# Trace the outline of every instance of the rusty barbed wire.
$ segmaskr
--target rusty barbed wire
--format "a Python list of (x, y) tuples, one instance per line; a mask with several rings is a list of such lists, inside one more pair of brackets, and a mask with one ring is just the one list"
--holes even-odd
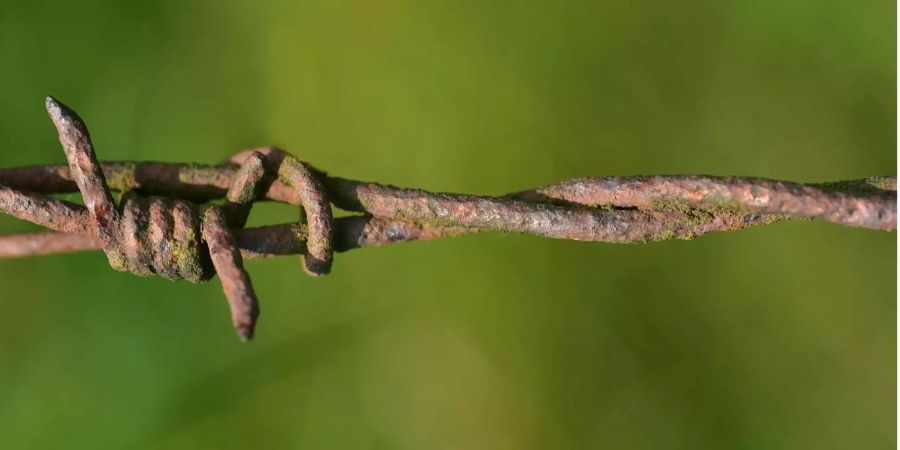
[[(314, 276), (330, 272), (333, 252), (488, 231), (513, 232), (559, 239), (620, 243), (689, 239), (711, 232), (730, 231), (791, 219), (821, 220), (847, 226), (884, 230), (896, 230), (896, 177), (886, 176), (827, 183), (803, 184), (757, 178), (679, 175), (582, 178), (498, 197), (437, 193), (329, 176), (284, 151), (270, 147), (247, 150), (218, 165), (151, 162), (98, 162), (86, 126), (76, 113), (50, 97), (47, 108), (57, 129), (69, 164), (0, 169), (0, 212), (49, 228), (53, 231), (0, 236), (0, 257), (6, 258), (102, 249), (114, 269), (145, 276), (153, 275), (199, 282), (218, 274), (231, 308), (233, 323), (241, 339), (251, 339), (259, 309), (248, 274), (243, 268), (242, 259), (301, 254), (305, 271)], [(252, 203), (265, 200), (300, 205), (306, 222), (244, 228)], [(81, 191), (85, 206), (52, 197), (51, 195)], [(361, 215), (332, 218), (331, 206)], [(123, 193), (118, 204), (113, 201), (112, 191)], [(222, 200), (221, 207), (208, 202)]]

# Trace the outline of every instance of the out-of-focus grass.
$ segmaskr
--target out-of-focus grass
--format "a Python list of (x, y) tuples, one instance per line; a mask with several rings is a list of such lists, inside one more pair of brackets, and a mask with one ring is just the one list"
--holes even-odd
[[(551, 241), (519, 236), (483, 235), (340, 254), (331, 277), (306, 279), (296, 258), (248, 262), (263, 308), (258, 339), (242, 346), (233, 335), (218, 284), (195, 286), (113, 272), (99, 253), (0, 262), (0, 448), (284, 448), (892, 448), (895, 444), (896, 235), (815, 223), (787, 223), (684, 242), (626, 246)], [(895, 173), (895, 5), (891, 2), (450, 2), (10, 2), (0, 6), (0, 165), (13, 166), (64, 161), (41, 100), (50, 93), (74, 107), (88, 122), (101, 158), (214, 162), (251, 145), (277, 144), (336, 174), (440, 190), (496, 194), (577, 176), (660, 173), (743, 174), (808, 182)], [(293, 220), (295, 209), (266, 205), (255, 210), (254, 224)], [(3, 217), (3, 232), (31, 228)]]

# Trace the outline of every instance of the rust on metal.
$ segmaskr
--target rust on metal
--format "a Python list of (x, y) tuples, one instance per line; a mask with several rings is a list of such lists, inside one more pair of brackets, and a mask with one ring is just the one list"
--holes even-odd
[(259, 314), (258, 303), (249, 276), (243, 267), (242, 259), (236, 243), (235, 237), (229, 229), (222, 209), (216, 205), (205, 208), (202, 221), (202, 236), (208, 247), (211, 260), (221, 280), (224, 291), (230, 307), (233, 325), (238, 332), (240, 338), (245, 341), (252, 338), (256, 321)]
[(91, 215), (99, 237), (107, 247), (112, 247), (116, 239), (115, 234), (118, 223), (118, 212), (102, 171), (96, 157), (87, 127), (76, 113), (50, 96), (46, 98), (46, 107), (52, 121), (56, 127), (72, 174), (77, 185), (82, 194), (86, 206)]
[[(243, 268), (242, 259), (232, 228), (242, 228), (265, 174), (265, 156), (257, 151), (246, 155), (237, 171), (230, 177), (225, 206), (234, 216), (229, 220), (224, 209), (218, 206), (198, 206), (184, 199), (153, 196), (147, 197), (137, 194), (140, 186), (136, 181), (125, 182), (121, 171), (111, 170), (115, 187), (125, 192), (119, 204), (115, 203), (102, 166), (97, 159), (87, 126), (76, 112), (49, 96), (45, 104), (55, 126), (68, 161), (68, 174), (83, 197), (85, 206), (63, 201), (41, 193), (25, 191), (6, 185), (0, 185), (0, 211), (63, 233), (24, 236), (58, 251), (74, 251), (100, 245), (113, 269), (144, 276), (158, 275), (173, 280), (204, 281), (218, 274), (231, 310), (233, 325), (243, 341), (252, 338), (259, 310), (249, 277)], [(307, 267), (317, 274), (327, 273), (331, 259), (331, 212), (321, 185), (301, 162), (291, 157), (283, 159), (287, 168), (284, 178), (292, 182), (310, 219)], [(26, 252), (47, 253), (44, 248), (31, 245), (21, 237), (7, 237), (0, 246), (9, 255)], [(165, 166), (149, 165), (162, 172), (171, 172)], [(135, 170), (132, 180), (139, 180)]]
[[(199, 282), (218, 275), (230, 307), (233, 325), (242, 339), (251, 339), (260, 309), (242, 260), (301, 254), (304, 269), (313, 276), (329, 273), (335, 252), (489, 231), (512, 232), (559, 239), (622, 243), (694, 238), (711, 232), (730, 231), (792, 219), (821, 220), (847, 226), (884, 230), (896, 230), (896, 176), (876, 177), (836, 182), (805, 184), (756, 178), (683, 175), (581, 178), (498, 197), (431, 192), (329, 176), (283, 150), (267, 147), (247, 150), (218, 165), (151, 162), (98, 162), (86, 125), (71, 109), (49, 97), (46, 106), (58, 132), (69, 164), (0, 169), (0, 212), (46, 227), (52, 231), (0, 236), (0, 258), (103, 249), (112, 268), (140, 275)], [(252, 228), (244, 228), (254, 202), (264, 200), (299, 205), (306, 221)], [(86, 206), (55, 198), (51, 195), (80, 191)], [(333, 219), (332, 207), (362, 214)], [(124, 193), (118, 205), (113, 201), (112, 190)], [(223, 199), (222, 207), (204, 203)]]
[(224, 207), (227, 220), (230, 228), (242, 228), (246, 223), (253, 203), (259, 194), (260, 186), (265, 174), (265, 165), (266, 157), (260, 152), (252, 151), (239, 162), (240, 166), (236, 173), (236, 177), (226, 194)]
[[(515, 194), (510, 197), (537, 201), (560, 200), (582, 205), (608, 205), (620, 207), (635, 207), (646, 210), (674, 207), (713, 209), (730, 208), (769, 214), (781, 214), (798, 218), (818, 219), (849, 226), (877, 229), (894, 229), (896, 222), (896, 179), (886, 177), (879, 179), (855, 180), (846, 186), (856, 186), (856, 193), (841, 192), (838, 184), (803, 185), (795, 183), (757, 178), (696, 176), (637, 176), (633, 177), (612, 177), (575, 179), (533, 190)], [(869, 195), (859, 195), (862, 190)]]

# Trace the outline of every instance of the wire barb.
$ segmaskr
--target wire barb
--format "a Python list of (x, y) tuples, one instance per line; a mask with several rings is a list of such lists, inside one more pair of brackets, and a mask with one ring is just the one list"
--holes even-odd
[[(692, 238), (714, 231), (730, 231), (791, 219), (821, 220), (847, 226), (895, 231), (897, 219), (896, 176), (878, 177), (828, 183), (804, 184), (755, 178), (682, 175), (581, 178), (498, 197), (429, 192), (329, 176), (283, 150), (267, 147), (243, 151), (221, 165), (145, 162), (98, 162), (85, 124), (73, 111), (50, 96), (46, 106), (59, 134), (69, 164), (0, 169), (0, 211), (54, 231), (0, 236), (0, 258), (103, 249), (113, 268), (141, 275), (157, 275), (176, 280), (205, 281), (218, 274), (230, 306), (233, 324), (242, 340), (251, 339), (260, 309), (242, 259), (300, 254), (304, 269), (313, 276), (330, 272), (333, 252), (489, 231), (513, 232), (560, 239), (623, 243)], [(299, 205), (307, 222), (244, 228), (254, 202), (264, 200)], [(53, 198), (51, 194), (81, 191), (85, 206)], [(333, 219), (332, 206), (361, 214)], [(124, 193), (118, 206), (114, 203), (111, 190)], [(223, 206), (194, 204), (224, 199)]]

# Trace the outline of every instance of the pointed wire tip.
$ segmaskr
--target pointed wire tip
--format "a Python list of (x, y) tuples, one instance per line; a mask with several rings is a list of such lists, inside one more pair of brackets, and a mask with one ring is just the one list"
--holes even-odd
[(88, 134), (86, 126), (80, 116), (67, 106), (52, 96), (47, 96), (45, 102), (47, 111), (51, 119), (62, 132), (63, 128), (69, 131), (76, 130), (84, 134)]
[(247, 342), (253, 339), (253, 332), (252, 328), (248, 327), (238, 327), (237, 332), (239, 337), (242, 342)]
[(47, 96), (45, 102), (46, 108), (48, 112), (52, 115), (57, 115), (61, 109), (61, 105), (55, 98), (51, 96)]
[(48, 96), (45, 101), (46, 107), (48, 111), (51, 115), (57, 116), (66, 116), (77, 119), (78, 122), (82, 122), (81, 121), (80, 117), (70, 108), (52, 96)]

